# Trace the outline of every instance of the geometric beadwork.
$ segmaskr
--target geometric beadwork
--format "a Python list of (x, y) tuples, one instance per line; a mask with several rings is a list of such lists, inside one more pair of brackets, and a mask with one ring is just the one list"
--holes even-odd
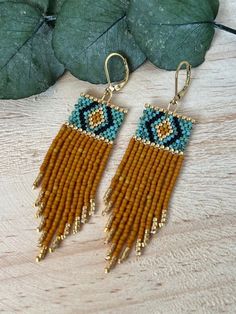
[(176, 114), (172, 112), (155, 107), (147, 106), (143, 113), (143, 115), (140, 119), (138, 127), (136, 133), (136, 137), (141, 139), (173, 150), (183, 152), (189, 139), (193, 123), (193, 120)]
[(124, 119), (125, 115), (125, 110), (119, 107), (110, 105), (105, 102), (101, 103), (93, 99), (88, 95), (80, 97), (76, 105), (69, 118), (69, 123), (85, 131), (93, 134), (97, 136), (102, 137), (112, 142), (116, 137), (118, 130), (122, 123)]

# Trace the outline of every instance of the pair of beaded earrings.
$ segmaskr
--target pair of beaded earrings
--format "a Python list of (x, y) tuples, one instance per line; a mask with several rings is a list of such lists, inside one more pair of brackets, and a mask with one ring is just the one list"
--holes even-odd
[[(127, 61), (123, 56), (117, 53), (111, 53), (105, 61), (105, 69), (108, 85), (101, 100), (83, 93), (67, 121), (61, 128), (51, 145), (40, 168), (40, 172), (33, 185), (34, 189), (41, 185), (41, 191), (35, 204), (38, 208), (36, 216), (42, 218), (38, 230), (42, 233), (39, 240), (40, 252), (35, 260), (42, 261), (48, 252), (53, 252), (70, 233), (76, 234), (95, 212), (95, 199), (96, 191), (119, 129), (128, 111), (111, 103), (113, 92), (118, 91), (126, 85), (129, 77), (129, 69)], [(178, 66), (175, 79), (175, 95), (165, 110), (153, 105), (146, 105), (135, 134), (131, 139), (121, 162), (104, 197), (106, 207), (102, 214), (110, 214), (105, 230), (107, 237), (105, 243), (110, 244), (110, 248), (106, 257), (108, 264), (105, 269), (106, 272), (128, 257), (132, 247), (135, 245), (137, 255), (141, 255), (142, 249), (148, 244), (151, 235), (156, 233), (158, 229), (163, 226), (166, 220), (169, 200), (184, 159), (183, 152), (188, 141), (193, 122), (191, 118), (181, 116), (176, 113), (178, 102), (185, 94), (190, 83), (191, 75), (191, 65), (184, 60)], [(108, 68), (109, 59), (116, 56), (121, 58), (125, 67), (125, 79), (115, 85), (111, 83)], [(184, 88), (178, 93), (178, 76), (180, 69), (185, 65), (187, 74)]]

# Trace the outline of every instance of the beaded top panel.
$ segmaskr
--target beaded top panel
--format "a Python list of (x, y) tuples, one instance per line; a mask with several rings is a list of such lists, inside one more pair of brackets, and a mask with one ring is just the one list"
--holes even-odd
[(69, 123), (78, 128), (90, 134), (97, 136), (102, 139), (105, 139), (109, 141), (113, 141), (116, 137), (118, 131), (123, 121), (125, 116), (126, 110), (119, 107), (93, 97), (89, 95), (82, 94), (78, 101), (76, 105), (69, 118)]
[(194, 120), (183, 116), (180, 116), (172, 112), (156, 107), (150, 105), (146, 105), (146, 109), (144, 110), (143, 115), (140, 119), (138, 127), (136, 131), (136, 138), (144, 141), (153, 143), (161, 147), (172, 150), (176, 152), (183, 152), (189, 139), (192, 127)]

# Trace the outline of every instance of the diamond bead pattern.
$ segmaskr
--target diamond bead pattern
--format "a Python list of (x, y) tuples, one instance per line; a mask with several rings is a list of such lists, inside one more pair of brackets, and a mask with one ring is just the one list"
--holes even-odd
[(78, 101), (76, 105), (69, 118), (69, 123), (85, 131), (106, 139), (112, 142), (116, 137), (117, 133), (125, 117), (125, 113), (120, 110), (110, 106), (105, 103), (100, 103), (88, 97), (81, 96)]
[(164, 111), (160, 109), (148, 108), (144, 110), (143, 115), (140, 119), (138, 127), (136, 131), (136, 137), (143, 139), (141, 140), (149, 141), (158, 145), (171, 149), (175, 151), (184, 151), (184, 150), (189, 139), (192, 127), (193, 122), (189, 119), (178, 116), (170, 112)]

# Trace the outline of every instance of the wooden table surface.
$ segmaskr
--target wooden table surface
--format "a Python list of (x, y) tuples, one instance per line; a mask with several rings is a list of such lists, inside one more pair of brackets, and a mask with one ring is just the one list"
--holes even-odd
[[(197, 119), (191, 140), (186, 153), (186, 161), (172, 199), (168, 224), (152, 240), (142, 257), (138, 258), (134, 256), (107, 275), (103, 270), (105, 263), (104, 258), (106, 250), (103, 231), (106, 218), (101, 215), (103, 206), (102, 196), (111, 179), (128, 143), (128, 139), (134, 132), (145, 102), (161, 104), (169, 102), (174, 93), (174, 72), (163, 71), (148, 63), (139, 68), (131, 77), (127, 87), (114, 97), (114, 102), (130, 109), (103, 177), (99, 190), (97, 202), (99, 210), (82, 232), (65, 240), (62, 247), (52, 254), (41, 263), (35, 263), (37, 235), (36, 231), (37, 223), (34, 217), (33, 203), (38, 192), (32, 191), (31, 186), (49, 144), (68, 115), (81, 92), (88, 91), (97, 96), (102, 95), (104, 86), (95, 86), (86, 82), (81, 81), (66, 73), (56, 84), (45, 93), (25, 99), (13, 101), (0, 100), (0, 219), (0, 313), (149, 313), (236, 313), (236, 213), (236, 161), (236, 36), (218, 30), (204, 64), (192, 71), (193, 80), (188, 93), (180, 106), (180, 111)], [(223, 0), (217, 22), (236, 28), (236, 2), (232, 0)]]

